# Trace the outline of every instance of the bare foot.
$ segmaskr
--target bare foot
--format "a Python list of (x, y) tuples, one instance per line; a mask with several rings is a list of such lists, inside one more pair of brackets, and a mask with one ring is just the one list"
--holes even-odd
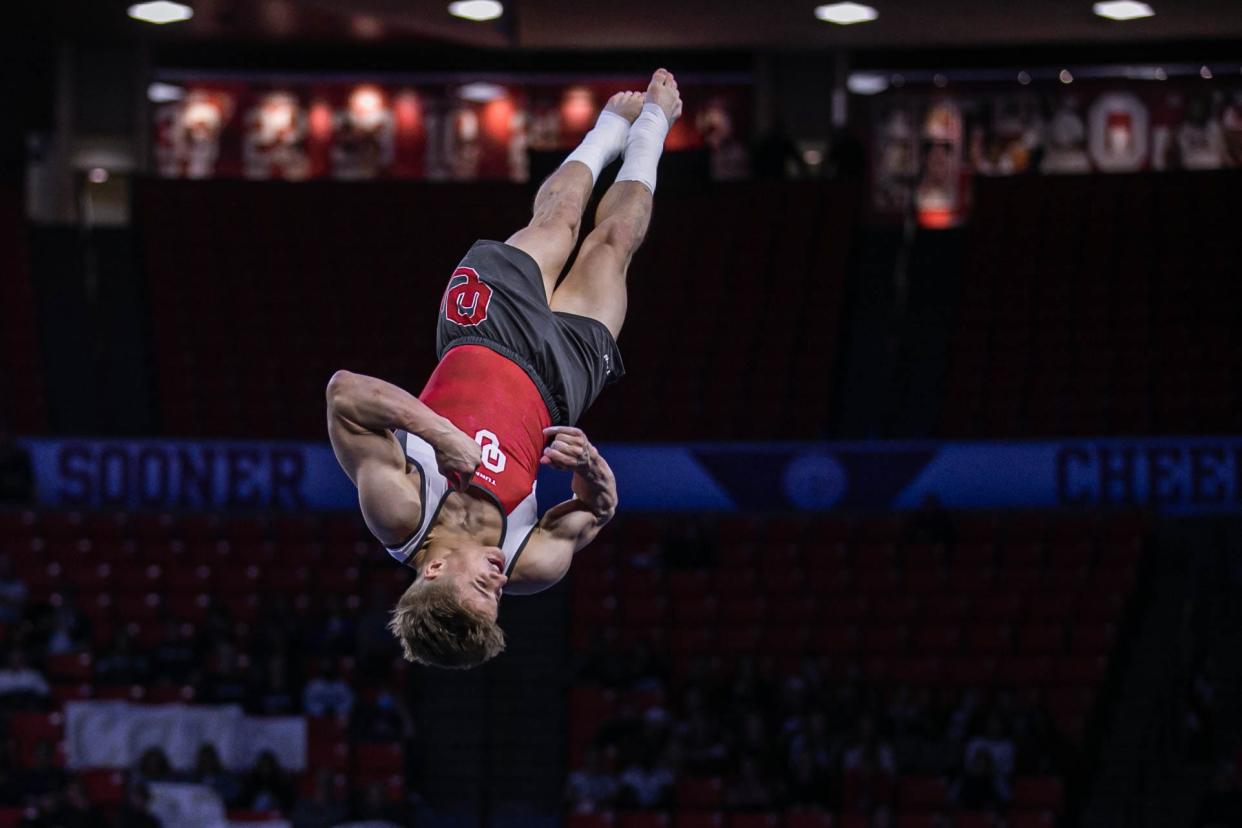
[(678, 89), (677, 83), (672, 73), (665, 69), (661, 68), (654, 73), (644, 98), (645, 102), (650, 102), (658, 104), (668, 119), (670, 126), (682, 113), (682, 102)]
[(610, 97), (603, 110), (617, 114), (625, 118), (628, 122), (633, 123), (641, 113), (644, 101), (643, 93), (635, 91), (625, 91), (617, 93)]

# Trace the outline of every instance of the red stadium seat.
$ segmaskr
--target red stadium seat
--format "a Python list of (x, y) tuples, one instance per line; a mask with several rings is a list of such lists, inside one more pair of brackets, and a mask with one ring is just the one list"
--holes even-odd
[(675, 794), (675, 800), (679, 808), (687, 809), (691, 808), (712, 809), (720, 806), (722, 798), (723, 784), (721, 779), (717, 777), (684, 777), (677, 782)]
[(728, 828), (778, 828), (781, 824), (781, 817), (774, 813), (734, 813), (729, 816)]
[(617, 822), (616, 817), (610, 813), (570, 813), (566, 819), (566, 828), (614, 828)]
[(948, 793), (947, 786), (944, 780), (938, 777), (924, 776), (911, 776), (901, 779), (899, 790), (899, 801), (903, 809), (918, 811), (935, 809), (944, 807), (948, 800)]
[(723, 813), (713, 811), (679, 810), (674, 815), (672, 820), (673, 828), (724, 828), (725, 820)]
[(1059, 779), (1052, 777), (1018, 777), (1014, 784), (1014, 807), (1028, 810), (1060, 813), (1064, 798), (1063, 784)]
[(617, 828), (670, 828), (670, 817), (666, 814), (655, 812), (629, 812), (618, 815), (616, 824)]
[(86, 770), (79, 773), (87, 799), (93, 804), (102, 808), (109, 808), (119, 806), (125, 799), (125, 777), (121, 771), (111, 770)]
[(786, 828), (833, 828), (834, 824), (832, 814), (825, 811), (815, 811), (802, 810), (786, 812), (784, 820)]

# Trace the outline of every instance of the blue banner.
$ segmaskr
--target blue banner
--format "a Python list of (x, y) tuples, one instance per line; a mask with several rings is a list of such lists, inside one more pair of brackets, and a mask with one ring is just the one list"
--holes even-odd
[[(629, 511), (905, 510), (916, 507), (930, 494), (952, 509), (1144, 507), (1171, 514), (1242, 511), (1242, 437), (1160, 438), (1009, 442), (636, 445), (600, 445), (616, 474), (622, 509)], [(34, 461), (38, 502), (44, 506), (79, 509), (242, 510), (302, 511), (356, 508), (355, 492), (326, 444), (209, 441), (65, 439), (24, 439)], [(539, 501), (543, 509), (570, 496), (569, 475), (544, 468), (539, 477)]]

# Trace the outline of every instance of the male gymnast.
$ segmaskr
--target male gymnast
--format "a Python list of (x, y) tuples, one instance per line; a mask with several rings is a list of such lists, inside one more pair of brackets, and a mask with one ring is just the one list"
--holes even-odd
[[(419, 397), (378, 379), (338, 370), (327, 386), (328, 430), (336, 458), (358, 489), (361, 511), (370, 530), (395, 559), (415, 569), (416, 578), (398, 601), (389, 625), (410, 661), (449, 668), (471, 668), (497, 655), (505, 645), (497, 617), (502, 590), (527, 595), (550, 587), (567, 574), (574, 553), (587, 545), (614, 514), (618, 500), (614, 477), (606, 461), (574, 424), (603, 388), (625, 374), (617, 343), (627, 309), (626, 270), (650, 223), (657, 167), (667, 132), (683, 109), (674, 75), (663, 69), (654, 72), (646, 93), (624, 92), (611, 97), (592, 130), (537, 192), (531, 222), (504, 242), (476, 241), (451, 277), (442, 300), (437, 326), (438, 365)], [(621, 169), (599, 204), (595, 223), (564, 280), (556, 282), (575, 246), (584, 210), (601, 169), (623, 154)], [(573, 472), (571, 498), (538, 517), (534, 488), (540, 464)]]

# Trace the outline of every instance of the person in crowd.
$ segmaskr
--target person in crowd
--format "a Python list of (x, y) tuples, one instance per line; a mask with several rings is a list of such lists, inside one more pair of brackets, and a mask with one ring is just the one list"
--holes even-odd
[(145, 784), (141, 784), (128, 789), (123, 803), (116, 819), (116, 828), (166, 828), (161, 823), (150, 811), (151, 797), (149, 787)]
[(752, 810), (759, 811), (772, 809), (778, 798), (770, 782), (764, 779), (759, 762), (755, 756), (745, 754), (740, 760), (737, 771), (731, 778), (726, 786), (724, 802), (732, 810), (745, 811)]
[(161, 782), (178, 781), (177, 775), (173, 769), (167, 755), (161, 748), (152, 746), (146, 749), (140, 756), (136, 767), (131, 770), (128, 782), (129, 788), (143, 787), (153, 782)]
[(566, 804), (573, 813), (590, 813), (610, 810), (615, 803), (619, 790), (619, 783), (616, 775), (608, 772), (604, 765), (600, 751), (596, 748), (591, 748), (586, 752), (582, 765), (569, 774), (565, 793)]
[(1004, 808), (1012, 798), (1012, 791), (1006, 778), (998, 769), (988, 747), (979, 747), (971, 754), (962, 776), (949, 794), (962, 810), (979, 811), (994, 811)]
[(346, 804), (338, 794), (332, 772), (327, 769), (321, 768), (314, 773), (314, 787), (310, 796), (299, 798), (290, 815), (290, 820), (294, 828), (332, 828), (347, 819), (348, 811)]
[(364, 701), (355, 707), (351, 721), (351, 730), (358, 740), (373, 742), (406, 742), (413, 738), (414, 732), (413, 718), (409, 710), (399, 696), (390, 687), (381, 687), (371, 700)]
[(194, 782), (209, 787), (217, 794), (227, 807), (235, 807), (240, 797), (241, 789), (239, 777), (224, 768), (215, 744), (203, 743), (198, 750), (191, 778)]
[(321, 658), (319, 664), (319, 674), (306, 683), (303, 694), (303, 710), (308, 716), (321, 717), (333, 715), (342, 718), (348, 718), (353, 707), (355, 699), (353, 691), (340, 675), (336, 662), (329, 658)]
[(283, 813), (288, 811), (294, 799), (294, 791), (291, 783), (271, 751), (263, 751), (259, 756), (254, 767), (243, 780), (238, 801), (243, 807), (254, 810), (275, 810)]
[(665, 757), (650, 750), (639, 761), (629, 764), (621, 773), (617, 803), (622, 808), (638, 810), (648, 810), (667, 807), (671, 804), (674, 780), (673, 771)]
[(1000, 715), (994, 711), (988, 716), (985, 732), (968, 741), (965, 750), (964, 765), (968, 767), (972, 765), (972, 761), (975, 753), (986, 750), (990, 756), (992, 765), (997, 775), (1004, 780), (1011, 779), (1016, 766), (1016, 749), (1013, 740), (1006, 734)]
[(166, 620), (163, 625), (163, 636), (152, 652), (152, 673), (157, 680), (180, 684), (188, 682), (197, 666), (197, 660), (194, 643), (194, 633), (192, 625), (179, 623), (173, 620)]
[(14, 572), (11, 558), (6, 552), (0, 551), (0, 624), (11, 624), (17, 621), (22, 617), (27, 597), (27, 586)]
[(400, 803), (391, 801), (382, 782), (370, 781), (365, 785), (351, 810), (351, 819), (358, 822), (364, 822), (371, 828), (379, 828), (379, 826), (392, 826), (392, 828), (404, 828), (408, 823), (408, 815)]
[(15, 776), (23, 797), (43, 797), (54, 796), (64, 789), (67, 783), (67, 775), (63, 768), (57, 766), (55, 759), (56, 748), (52, 741), (44, 739), (37, 743), (29, 766), (18, 771)]
[(136, 650), (132, 637), (124, 629), (118, 629), (113, 639), (110, 649), (94, 661), (94, 680), (102, 684), (120, 685), (125, 684), (136, 684), (144, 682), (149, 678), (149, 658)]
[(44, 676), (29, 664), (26, 652), (20, 647), (14, 647), (9, 650), (4, 666), (0, 671), (0, 701), (3, 705), (12, 707), (37, 702), (46, 698), (49, 692), (49, 686)]

